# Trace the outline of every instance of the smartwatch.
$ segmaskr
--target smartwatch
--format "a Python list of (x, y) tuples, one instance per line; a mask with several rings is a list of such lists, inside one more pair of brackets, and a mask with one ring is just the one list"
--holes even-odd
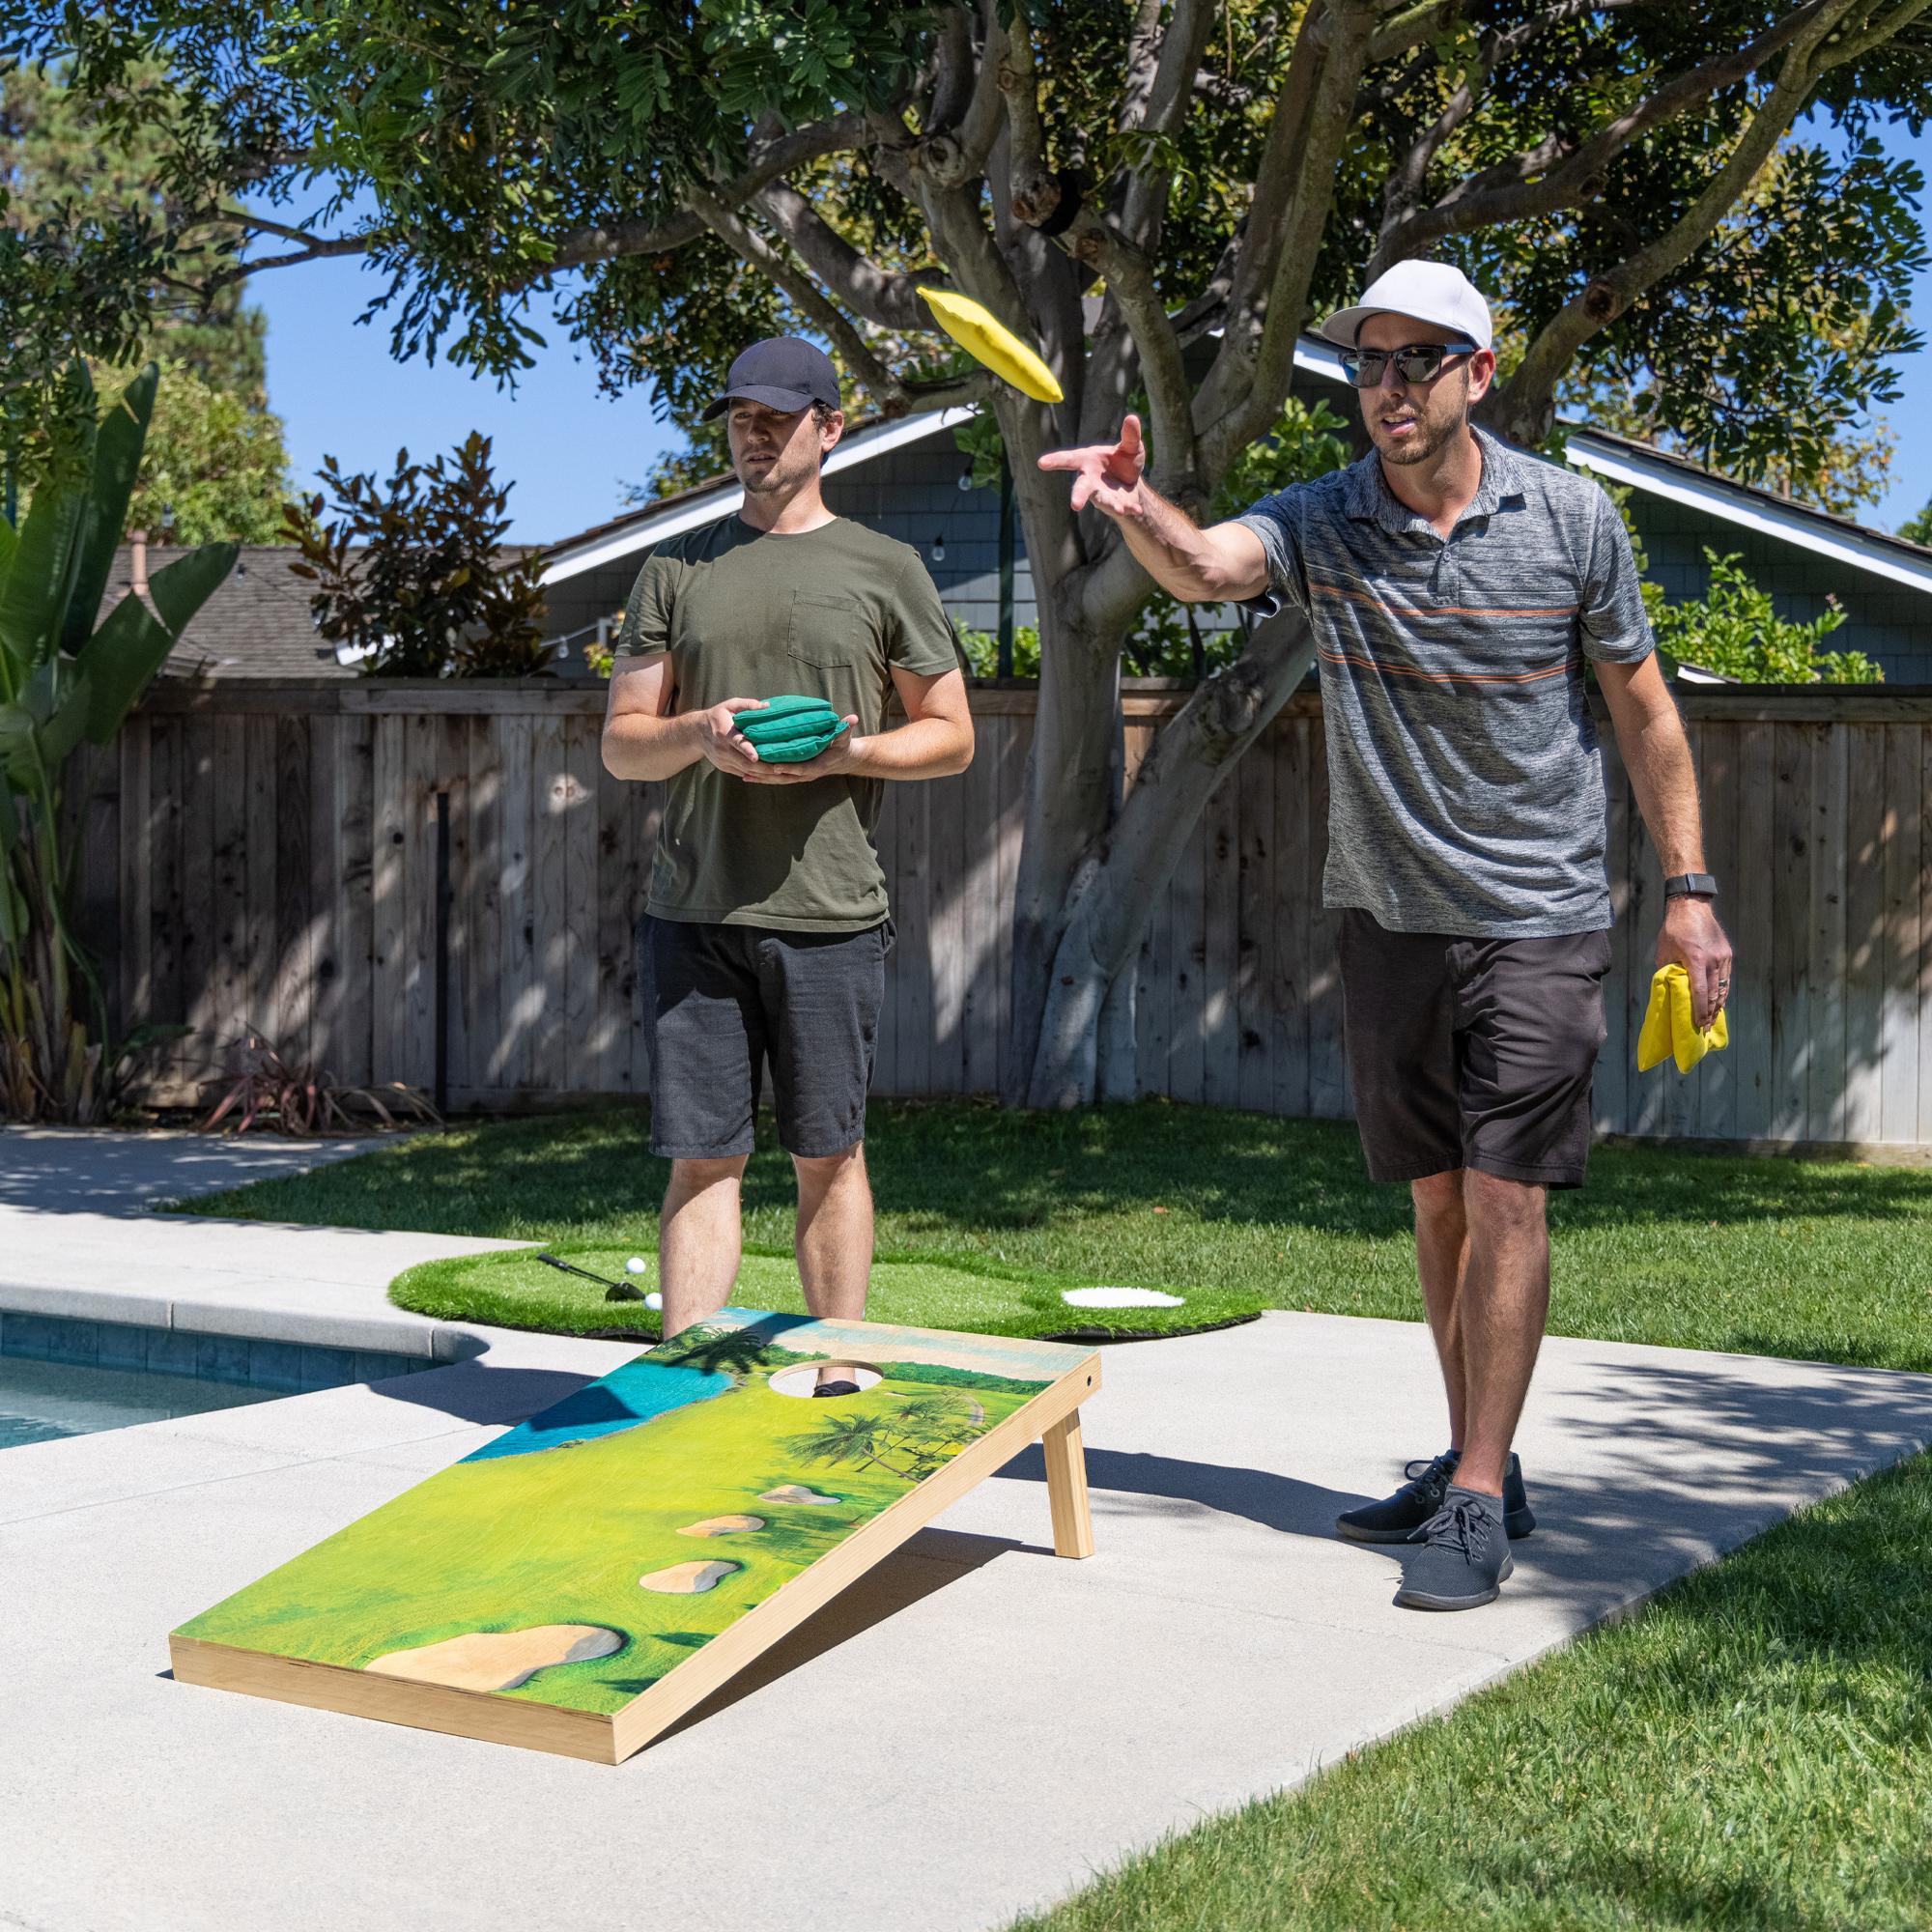
[(1688, 896), (1714, 900), (1718, 895), (1718, 885), (1714, 876), (1707, 873), (1686, 873), (1667, 877), (1663, 883), (1666, 899)]

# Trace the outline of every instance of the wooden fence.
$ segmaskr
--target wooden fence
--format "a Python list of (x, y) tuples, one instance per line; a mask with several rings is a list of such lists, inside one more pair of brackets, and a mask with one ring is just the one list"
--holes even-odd
[[(648, 1073), (634, 999), (633, 933), (657, 826), (655, 789), (611, 781), (598, 760), (602, 691), (547, 685), (367, 683), (159, 688), (76, 784), (82, 927), (106, 960), (122, 1021), (183, 1019), (196, 1032), (156, 1067), (152, 1097), (188, 1099), (232, 1061), (235, 1036), (250, 1021), (346, 1080), (436, 1081), (440, 1030), (450, 1104), (495, 1108), (645, 1089)], [(1711, 863), (1739, 955), (1731, 1009), (1734, 1045), (1690, 1078), (1634, 1072), (1634, 1052), (1662, 897), (1656, 866), (1610, 751), (1612, 876), (1620, 918), (1597, 1114), (1605, 1130), (1776, 1143), (1932, 1144), (1932, 695), (1804, 691), (1685, 695), (1705, 797)], [(1294, 699), (1219, 790), (1150, 922), (1139, 964), (1140, 1076), (1144, 1092), (1287, 1115), (1348, 1114), (1333, 917), (1320, 909), (1327, 799), (1319, 700)], [(880, 1038), (876, 1092), (931, 1095), (996, 1089), (1004, 1059), (1010, 905), (1033, 709), (1030, 690), (976, 691), (979, 753), (971, 771), (948, 781), (890, 787), (879, 838), (899, 932)], [(1125, 702), (1128, 772), (1181, 695), (1131, 689)], [(447, 950), (443, 1023), (439, 1029), (439, 930)]]

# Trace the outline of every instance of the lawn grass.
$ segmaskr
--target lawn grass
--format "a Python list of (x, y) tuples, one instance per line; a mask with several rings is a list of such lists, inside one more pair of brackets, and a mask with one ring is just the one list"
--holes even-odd
[[(1256, 1305), (1411, 1319), (1419, 1317), (1406, 1190), (1368, 1184), (1352, 1127), (1184, 1107), (1162, 1101), (1064, 1115), (1017, 1117), (979, 1101), (873, 1103), (867, 1139), (882, 1260), (963, 1266), (1025, 1282), (1044, 1277), (1249, 1295)], [(1898, 1368), (1932, 1369), (1932, 1173), (1908, 1168), (1737, 1157), (1648, 1149), (1600, 1149), (1585, 1191), (1552, 1196), (1552, 1333)], [(368, 1157), (192, 1202), (191, 1211), (540, 1240), (569, 1247), (653, 1254), (666, 1165), (647, 1154), (647, 1112), (630, 1109), (471, 1125), (382, 1146)], [(747, 1243), (773, 1256), (789, 1251), (793, 1195), (789, 1166), (764, 1130), (745, 1189)], [(435, 1312), (490, 1319), (455, 1296)]]
[(1740, 1932), (1900, 1932), (1932, 1924), (1932, 1461), (1920, 1457), (1782, 1523), (1722, 1562), (1673, 1585), (1637, 1617), (1593, 1634), (1434, 1720), (1360, 1751), (1299, 1788), (1212, 1820), (1105, 1875), (1057, 1910), (1022, 1921), (1027, 1932), (1427, 1932), (1435, 1928), (1641, 1932), (1692, 1927)]

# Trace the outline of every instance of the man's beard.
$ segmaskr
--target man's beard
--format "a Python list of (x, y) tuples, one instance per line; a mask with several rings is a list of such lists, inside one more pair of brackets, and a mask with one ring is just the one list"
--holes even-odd
[(1428, 461), (1437, 454), (1462, 427), (1458, 420), (1438, 427), (1418, 416), (1416, 435), (1396, 443), (1378, 441), (1378, 450), (1384, 461), (1405, 467)]

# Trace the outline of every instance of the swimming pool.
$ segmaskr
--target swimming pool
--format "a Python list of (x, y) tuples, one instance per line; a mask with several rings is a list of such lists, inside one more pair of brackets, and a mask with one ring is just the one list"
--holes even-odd
[(437, 1366), (427, 1357), (9, 1311), (0, 1314), (0, 1448), (216, 1410), (319, 1389), (385, 1379)]
[(0, 1450), (25, 1443), (58, 1438), (270, 1400), (283, 1391), (176, 1376), (0, 1355)]

